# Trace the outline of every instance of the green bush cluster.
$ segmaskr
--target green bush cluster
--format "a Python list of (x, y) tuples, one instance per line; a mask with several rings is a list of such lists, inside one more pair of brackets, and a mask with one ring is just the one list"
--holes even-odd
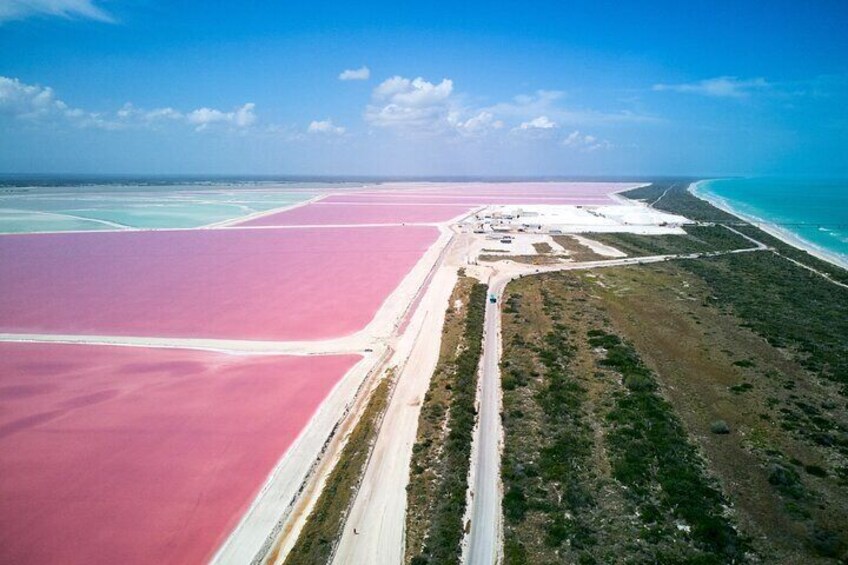
[(731, 311), (749, 327), (774, 346), (794, 351), (796, 361), (809, 370), (842, 384), (842, 393), (848, 397), (848, 291), (771, 253), (733, 255), (683, 262), (682, 266), (705, 280), (713, 292), (713, 304)]
[(600, 364), (622, 375), (627, 392), (617, 395), (614, 406), (607, 417), (611, 427), (607, 437), (614, 478), (627, 487), (627, 493), (635, 502), (649, 511), (642, 512), (642, 518), (648, 532), (654, 532), (658, 538), (666, 534), (659, 518), (667, 514), (675, 515), (691, 526), (691, 537), (703, 554), (699, 559), (704, 562), (737, 562), (743, 559), (746, 545), (723, 515), (724, 498), (706, 477), (700, 456), (688, 440), (686, 433), (670, 405), (659, 395), (653, 374), (643, 363), (634, 348), (617, 337), (602, 330), (592, 330), (588, 336), (591, 344), (608, 350)]
[[(628, 198), (646, 201), (654, 205), (658, 209), (681, 215), (690, 219), (698, 221), (737, 224), (741, 222), (739, 218), (715, 207), (707, 202), (696, 197), (687, 191), (691, 181), (676, 181), (667, 183), (656, 183), (648, 187), (629, 191), (622, 194)], [(656, 199), (665, 192), (661, 200)]]
[(843, 283), (848, 284), (848, 271), (840, 267), (811, 255), (807, 252), (790, 245), (752, 225), (745, 225), (737, 226), (737, 230), (750, 236), (777, 250), (780, 254), (800, 262), (819, 271), (827, 274), (833, 279)]
[[(592, 452), (591, 428), (586, 424), (584, 406), (586, 392), (570, 369), (575, 353), (569, 328), (557, 321), (538, 347), (531, 348), (535, 359), (542, 367), (532, 390), (532, 402), (540, 411), (539, 429), (542, 436), (538, 446), (538, 458), (530, 464), (528, 454), (514, 451), (512, 445), (528, 424), (511, 411), (504, 421), (508, 447), (505, 453), (502, 474), (505, 491), (503, 505), (505, 521), (508, 527), (516, 527), (525, 519), (530, 511), (543, 515), (544, 543), (553, 549), (566, 545), (572, 552), (587, 549), (598, 544), (597, 536), (585, 518), (586, 511), (595, 505), (593, 495), (583, 482)], [(508, 529), (505, 542), (505, 562), (510, 565), (528, 562), (527, 553), (521, 541)], [(503, 376), (505, 391), (528, 385), (527, 371), (509, 364)], [(558, 303), (543, 290), (543, 309), (550, 315), (559, 314)], [(511, 398), (505, 397), (505, 406), (512, 405)]]
[(412, 559), (415, 565), (458, 563), (460, 558), (460, 544), (464, 531), (462, 520), (466, 506), (467, 479), (470, 463), (471, 447), (476, 416), (475, 408), (478, 368), (482, 352), (482, 342), (485, 310), (488, 286), (476, 283), (472, 288), (464, 328), (464, 347), (457, 356), (453, 364), (455, 374), (448, 423), (449, 430), (444, 447), (444, 456), (439, 472), (440, 482), (436, 490), (437, 498), (430, 524), (426, 544), (421, 553)]
[(643, 256), (681, 254), (704, 253), (750, 248), (754, 245), (743, 237), (721, 226), (685, 226), (686, 235), (671, 234), (663, 235), (645, 235), (622, 233), (589, 234), (592, 238), (621, 250), (631, 256)]

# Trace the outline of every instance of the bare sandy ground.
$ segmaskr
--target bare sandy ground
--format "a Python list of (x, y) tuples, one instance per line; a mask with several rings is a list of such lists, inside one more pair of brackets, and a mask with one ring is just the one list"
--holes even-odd
[(398, 347), (396, 360), (401, 362), (398, 384), (383, 422), (384, 433), (379, 434), (359, 492), (347, 520), (334, 563), (398, 563), (402, 562), (406, 503), (405, 490), (409, 476), (409, 464), (416, 433), (421, 404), (438, 359), (441, 331), (449, 299), (457, 278), (456, 269), (446, 266), (439, 269)]

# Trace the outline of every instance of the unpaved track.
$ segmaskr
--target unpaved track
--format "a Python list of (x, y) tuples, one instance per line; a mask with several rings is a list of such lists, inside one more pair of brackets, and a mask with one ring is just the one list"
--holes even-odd
[(409, 468), (421, 405), (439, 356), (442, 328), (450, 296), (457, 279), (456, 268), (439, 267), (398, 348), (398, 359), (408, 359), (401, 367), (396, 390), (388, 408), (360, 489), (348, 517), (334, 560), (338, 564), (398, 564), (402, 562), (406, 504), (405, 490), (409, 477)]
[(496, 297), (496, 304), (488, 300), (485, 310), (483, 354), (481, 361), (480, 382), (478, 402), (479, 421), (475, 430), (473, 451), (476, 455), (473, 471), (471, 514), (472, 520), (467, 546), (468, 563), (492, 564), (500, 561), (502, 523), (499, 468), (502, 437), (500, 422), (501, 396), (499, 364), (501, 353), (501, 322), (500, 307), (504, 289), (511, 276), (496, 275), (489, 283), (489, 295)]

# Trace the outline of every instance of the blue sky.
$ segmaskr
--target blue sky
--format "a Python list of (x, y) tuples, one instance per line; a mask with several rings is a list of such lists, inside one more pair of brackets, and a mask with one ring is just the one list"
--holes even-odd
[(439, 175), (545, 175), (758, 174), (848, 176), (848, 8), (845, 0), (751, 2), (627, 2), (357, 2), (199, 2), (144, 0), (0, 0), (0, 172)]

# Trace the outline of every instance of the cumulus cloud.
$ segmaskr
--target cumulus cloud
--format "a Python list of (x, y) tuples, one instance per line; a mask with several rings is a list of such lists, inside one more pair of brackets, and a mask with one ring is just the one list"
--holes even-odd
[(345, 127), (334, 125), (331, 119), (325, 119), (327, 120), (313, 121), (309, 124), (307, 131), (308, 133), (317, 134), (326, 134), (343, 135), (347, 131)]
[(144, 123), (153, 125), (157, 123), (162, 123), (178, 121), (184, 121), (187, 117), (182, 113), (170, 107), (156, 108), (151, 110), (147, 110), (136, 108), (132, 103), (126, 103), (121, 109), (116, 112), (116, 116), (120, 122), (125, 124), (138, 123)]
[(150, 127), (170, 123), (194, 126), (199, 132), (214, 126), (225, 126), (232, 129), (247, 129), (256, 122), (255, 104), (249, 103), (228, 112), (206, 107), (184, 113), (171, 107), (156, 108), (147, 110), (127, 103), (116, 111), (108, 112), (95, 112), (72, 107), (57, 97), (53, 88), (27, 84), (17, 79), (0, 76), (0, 116), (32, 124), (69, 125), (82, 128), (119, 129)]
[(192, 124), (196, 125), (199, 131), (205, 129), (211, 125), (218, 124), (226, 124), (240, 128), (245, 128), (251, 126), (256, 122), (255, 107), (255, 103), (247, 103), (229, 112), (224, 112), (220, 110), (205, 107), (192, 111), (186, 117), (187, 121)]
[(28, 122), (53, 121), (69, 122), (81, 127), (96, 127), (104, 129), (116, 129), (114, 123), (102, 114), (68, 106), (65, 102), (57, 98), (52, 88), (26, 84), (17, 79), (0, 76), (0, 116), (10, 117)]
[(460, 112), (453, 112), (449, 114), (448, 119), (449, 123), (453, 126), (460, 135), (467, 137), (473, 137), (485, 135), (493, 131), (502, 129), (504, 126), (504, 122), (496, 118), (491, 112), (485, 111), (480, 111), (475, 115), (467, 119), (463, 120)]
[(518, 126), (518, 129), (523, 130), (541, 129), (543, 130), (554, 129), (558, 127), (556, 123), (544, 115), (535, 118), (529, 121), (523, 122)]
[(722, 76), (690, 83), (672, 84), (654, 84), (653, 91), (667, 91), (694, 94), (712, 97), (725, 98), (746, 98), (754, 91), (766, 89), (771, 86), (763, 77), (743, 80), (732, 76)]
[(395, 76), (384, 81), (373, 90), (372, 103), (367, 106), (365, 114), (366, 121), (373, 126), (423, 132), (439, 132), (450, 126), (449, 118), (451, 114), (453, 83), (450, 79), (444, 79), (438, 84), (431, 83), (420, 77), (411, 80), (400, 76)]
[(339, 74), (338, 79), (343, 81), (358, 80), (368, 80), (370, 77), (370, 70), (367, 66), (363, 66), (358, 69), (348, 69)]
[(586, 134), (582, 134), (579, 130), (575, 130), (561, 141), (564, 146), (579, 150), (589, 152), (605, 149), (609, 149), (613, 147), (609, 141), (605, 140), (600, 140), (595, 136)]
[(405, 106), (420, 107), (443, 103), (453, 93), (453, 82), (449, 79), (444, 79), (438, 84), (431, 83), (420, 77), (412, 80), (403, 77), (395, 76), (381, 83), (375, 90), (375, 96), (379, 99), (388, 100)]
[(9, 115), (13, 115), (27, 118), (40, 116), (55, 112), (62, 112), (69, 108), (61, 101), (56, 99), (54, 92), (51, 88), (25, 84), (16, 79), (4, 77), (0, 77), (0, 112)]
[(57, 16), (67, 18), (80, 18), (91, 19), (103, 22), (114, 22), (114, 20), (107, 12), (96, 6), (92, 0), (0, 0), (0, 24), (7, 21), (22, 20), (34, 16)]
[[(482, 107), (467, 103), (466, 97), (455, 92), (453, 80), (446, 78), (439, 82), (431, 82), (421, 77), (412, 79), (396, 75), (385, 80), (374, 88), (371, 102), (367, 105), (364, 116), (366, 123), (374, 127), (392, 131), (399, 135), (437, 135), (457, 139), (489, 138), (498, 134), (511, 136), (514, 141), (531, 140), (559, 142), (563, 138), (558, 134), (565, 126), (588, 122), (643, 121), (642, 117), (624, 113), (610, 114), (588, 111), (572, 111), (562, 107), (563, 91), (540, 90), (530, 94), (516, 96), (511, 101)], [(612, 146), (609, 142), (581, 135), (579, 145), (576, 139), (569, 140), (568, 145), (584, 151), (591, 151)]]

